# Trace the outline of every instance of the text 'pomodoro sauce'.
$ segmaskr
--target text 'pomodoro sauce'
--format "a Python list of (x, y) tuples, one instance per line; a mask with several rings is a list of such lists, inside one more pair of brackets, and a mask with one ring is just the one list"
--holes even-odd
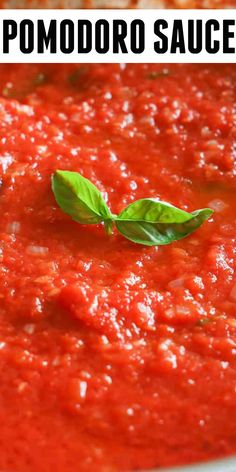
[[(187, 463), (236, 452), (236, 315), (236, 199), (235, 124), (236, 66), (222, 65), (75, 65), (0, 65), (0, 170), (1, 174), (0, 201), (0, 373), (0, 470), (22, 472), (121, 471)], [(51, 174), (57, 169), (67, 169), (80, 172), (107, 194), (112, 211), (116, 213), (137, 198), (158, 197), (188, 211), (208, 206), (215, 210), (213, 217), (188, 238), (168, 246), (148, 248), (130, 242), (119, 235), (107, 236), (101, 226), (85, 226), (76, 224), (57, 207), (50, 186)]]

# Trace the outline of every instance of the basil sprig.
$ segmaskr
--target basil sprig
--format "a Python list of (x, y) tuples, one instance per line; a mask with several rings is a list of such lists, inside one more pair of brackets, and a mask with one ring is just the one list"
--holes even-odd
[(189, 235), (202, 225), (212, 214), (214, 211), (208, 208), (197, 210), (191, 213), (184, 211), (168, 203), (151, 198), (140, 199), (129, 205), (118, 215), (113, 215), (110, 211), (105, 202), (100, 191), (87, 179), (76, 172), (57, 170), (52, 177), (52, 189), (57, 203), (64, 212), (71, 216), (72, 219), (81, 224), (98, 224), (103, 222), (107, 232), (112, 233), (114, 223), (119, 232), (128, 239), (136, 243), (149, 246), (166, 245), (183, 238)]

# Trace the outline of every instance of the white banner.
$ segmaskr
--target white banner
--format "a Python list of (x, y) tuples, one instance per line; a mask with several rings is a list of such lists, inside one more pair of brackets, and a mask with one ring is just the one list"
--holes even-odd
[(140, 62), (153, 63), (236, 63), (236, 9), (214, 10), (164, 10), (160, 9), (144, 10), (52, 10), (0, 10), (0, 62), (11, 63), (78, 63), (114, 63), (119, 62), (136, 63)]

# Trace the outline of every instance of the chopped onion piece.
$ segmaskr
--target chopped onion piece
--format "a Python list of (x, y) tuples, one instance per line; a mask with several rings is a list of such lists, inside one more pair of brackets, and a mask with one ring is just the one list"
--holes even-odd
[(215, 211), (215, 212), (219, 212), (219, 213), (225, 210), (228, 206), (225, 202), (219, 199), (215, 199), (210, 202), (209, 203), (209, 207)]
[(29, 245), (27, 248), (27, 253), (32, 255), (41, 256), (47, 254), (49, 250), (47, 247), (33, 245)]
[(6, 232), (9, 234), (15, 234), (19, 233), (21, 225), (20, 226), (20, 222), (14, 221), (10, 223), (9, 222), (6, 228)]
[(184, 283), (184, 279), (182, 278), (178, 278), (173, 280), (172, 280), (168, 283), (168, 287), (171, 288), (183, 287)]
[(30, 335), (34, 333), (35, 329), (35, 325), (33, 324), (27, 324), (25, 325), (24, 325), (23, 329), (26, 333)]
[(176, 308), (176, 313), (180, 315), (188, 315), (190, 313), (190, 309), (188, 307), (180, 305), (177, 305)]

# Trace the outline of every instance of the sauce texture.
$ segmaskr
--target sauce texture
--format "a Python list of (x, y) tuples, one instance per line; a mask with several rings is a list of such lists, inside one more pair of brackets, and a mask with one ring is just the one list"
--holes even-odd
[(0, 0), (0, 8), (62, 8), (60, 9), (69, 8), (83, 8), (87, 9), (100, 8), (127, 8), (131, 9), (140, 8), (155, 8), (192, 9), (208, 9), (235, 8), (236, 4), (236, 0), (19, 0)]
[[(236, 70), (235, 65), (122, 65), (0, 65), (0, 340), (0, 470), (19, 472), (63, 472), (86, 471), (111, 472), (147, 469), (161, 466), (181, 464), (223, 456), (236, 452), (236, 252)], [(148, 248), (131, 243), (120, 235), (107, 236), (101, 226), (85, 226), (76, 224), (57, 207), (50, 186), (51, 175), (57, 169), (77, 171), (89, 179), (102, 191), (115, 214), (137, 198), (158, 197), (188, 211), (208, 206), (215, 210), (213, 217), (191, 236), (169, 246)]]

